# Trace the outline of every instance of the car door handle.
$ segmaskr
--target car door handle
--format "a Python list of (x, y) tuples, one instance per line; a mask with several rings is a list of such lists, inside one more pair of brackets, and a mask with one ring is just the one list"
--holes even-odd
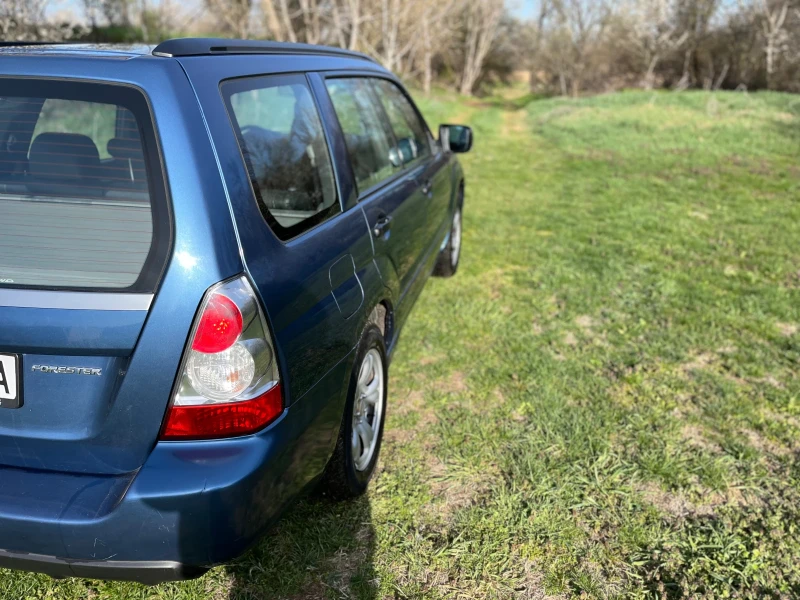
[(433, 187), (431, 180), (427, 180), (422, 183), (421, 189), (422, 193), (429, 197), (429, 198), (432, 197)]
[(376, 222), (373, 228), (373, 233), (374, 237), (379, 238), (381, 237), (389, 230), (392, 219), (392, 216), (381, 216)]

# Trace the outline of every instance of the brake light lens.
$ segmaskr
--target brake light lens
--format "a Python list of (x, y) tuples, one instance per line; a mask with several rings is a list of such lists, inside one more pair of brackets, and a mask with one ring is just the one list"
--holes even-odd
[(261, 429), (280, 415), (283, 409), (283, 400), (272, 340), (265, 318), (254, 291), (245, 276), (223, 283), (209, 290), (201, 306), (183, 362), (180, 383), (167, 413), (161, 436), (163, 440), (209, 439), (251, 434)]
[(236, 341), (242, 333), (243, 322), (241, 313), (237, 306), (229, 298), (217, 292), (209, 300), (207, 305), (200, 318), (192, 345), (192, 349), (204, 353), (216, 353), (230, 348)]

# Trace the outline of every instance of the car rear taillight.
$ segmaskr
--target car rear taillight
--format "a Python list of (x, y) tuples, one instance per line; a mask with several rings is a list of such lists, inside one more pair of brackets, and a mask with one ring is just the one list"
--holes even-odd
[(272, 340), (260, 305), (247, 279), (242, 277), (216, 285), (208, 291), (201, 305), (183, 361), (180, 383), (167, 413), (161, 440), (211, 439), (250, 434), (261, 429), (278, 416), (283, 409), (283, 399)]

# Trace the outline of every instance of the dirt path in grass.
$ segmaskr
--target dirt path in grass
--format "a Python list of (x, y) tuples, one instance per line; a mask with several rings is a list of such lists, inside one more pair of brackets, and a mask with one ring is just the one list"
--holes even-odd
[(527, 122), (526, 114), (524, 110), (509, 110), (507, 109), (502, 111), (502, 125), (500, 133), (502, 137), (512, 137), (519, 138), (529, 133), (529, 128)]

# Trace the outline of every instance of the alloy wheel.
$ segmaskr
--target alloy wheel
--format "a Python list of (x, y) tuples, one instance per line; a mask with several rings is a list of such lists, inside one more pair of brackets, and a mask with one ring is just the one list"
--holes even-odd
[(451, 260), (451, 264), (454, 268), (458, 264), (460, 252), (461, 244), (462, 227), (461, 222), (461, 210), (459, 209), (455, 213), (451, 230), (451, 239), (450, 243), (451, 247), (451, 251), (450, 256)]
[(383, 360), (379, 351), (373, 347), (365, 356), (360, 368), (357, 383), (353, 413), (351, 446), (354, 464), (357, 471), (365, 471), (369, 466), (378, 443), (378, 439), (384, 406), (384, 373)]

